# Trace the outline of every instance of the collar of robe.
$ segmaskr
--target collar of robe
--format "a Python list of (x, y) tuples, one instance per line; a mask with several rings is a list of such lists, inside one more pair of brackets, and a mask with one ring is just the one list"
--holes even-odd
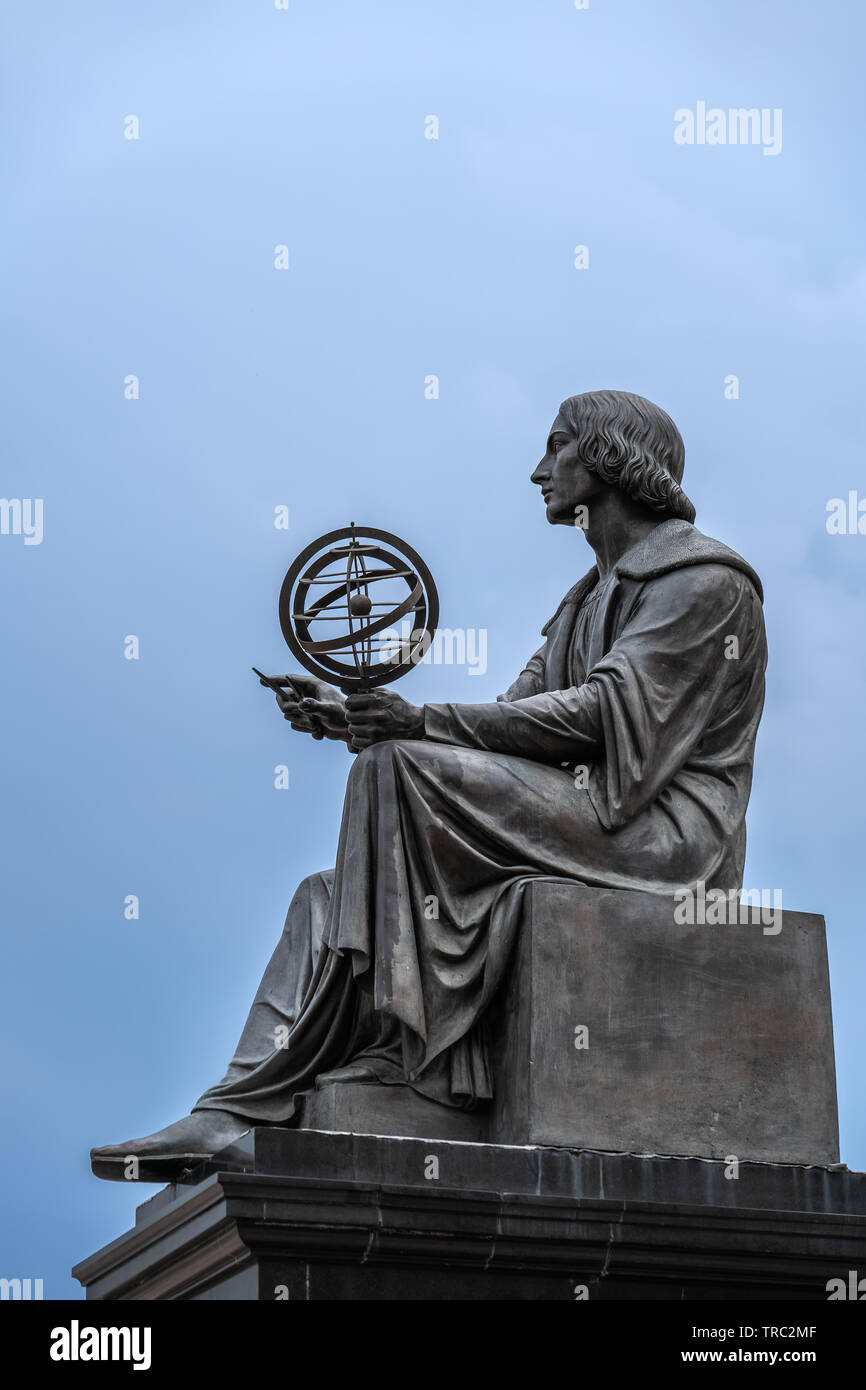
[[(669, 519), (662, 522), (620, 557), (612, 569), (615, 573), (638, 580), (648, 580), (675, 569), (702, 563), (726, 564), (746, 574), (763, 603), (763, 588), (758, 575), (745, 559), (725, 544), (707, 536), (690, 523), (681, 519)], [(551, 618), (540, 631), (545, 635), (567, 605), (578, 609), (599, 582), (598, 568), (594, 567), (569, 590)]]

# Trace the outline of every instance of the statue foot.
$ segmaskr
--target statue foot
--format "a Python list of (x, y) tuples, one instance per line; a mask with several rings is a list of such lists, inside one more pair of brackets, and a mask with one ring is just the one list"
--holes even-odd
[(91, 1150), (91, 1169), (97, 1177), (114, 1180), (164, 1181), (205, 1160), (232, 1143), (251, 1128), (251, 1122), (226, 1111), (202, 1109), (149, 1136)]
[(329, 1085), (350, 1083), (359, 1084), (378, 1084), (379, 1079), (376, 1073), (370, 1068), (359, 1063), (345, 1066), (319, 1075), (315, 1081), (315, 1090), (320, 1090)]

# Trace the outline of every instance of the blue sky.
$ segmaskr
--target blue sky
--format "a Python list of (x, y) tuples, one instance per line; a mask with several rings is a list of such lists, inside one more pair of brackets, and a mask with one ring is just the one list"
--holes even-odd
[[(275, 601), (287, 563), (313, 537), (353, 520), (397, 531), (421, 552), (437, 579), (445, 626), (488, 629), (487, 673), (424, 665), (399, 687), (412, 701), (494, 698), (538, 644), (538, 629), (591, 559), (581, 537), (547, 527), (529, 476), (561, 397), (598, 386), (645, 393), (672, 413), (687, 442), (686, 484), (701, 526), (747, 555), (765, 580), (770, 669), (749, 822), (748, 886), (782, 887), (785, 905), (827, 915), (844, 1160), (866, 1168), (862, 1070), (866, 965), (859, 906), (866, 683), (866, 536), (827, 534), (826, 501), (861, 488), (864, 498), (863, 9), (853, 3), (589, 0), (407, 4), (316, 0), (111, 4), (11, 3), (2, 19), (5, 149), (3, 497), (44, 499), (43, 543), (0, 535), (3, 604), (3, 1185), (2, 1274), (44, 1278), (46, 1298), (76, 1296), (69, 1266), (127, 1228), (149, 1188), (96, 1182), (86, 1152), (177, 1119), (224, 1069), (297, 880), (332, 863), (349, 754), (290, 734), (248, 668), (287, 669)], [(782, 109), (782, 150), (674, 143), (674, 111), (698, 105)], [(290, 790), (273, 788), (277, 763), (289, 764)], [(123, 659), (126, 635), (139, 636), (140, 660)], [(126, 895), (140, 897), (140, 920), (124, 920)], [(291, 508), (288, 533), (272, 525), (279, 504)], [(289, 246), (290, 269), (274, 269), (275, 246)], [(589, 247), (589, 269), (574, 269), (574, 246)], [(127, 375), (139, 376), (140, 399), (124, 399)], [(139, 117), (139, 139), (123, 138), (126, 116)], [(427, 375), (439, 376), (439, 399), (424, 399)], [(424, 138), (427, 116), (439, 117), (439, 140)], [(729, 374), (739, 377), (739, 399), (724, 397)]]

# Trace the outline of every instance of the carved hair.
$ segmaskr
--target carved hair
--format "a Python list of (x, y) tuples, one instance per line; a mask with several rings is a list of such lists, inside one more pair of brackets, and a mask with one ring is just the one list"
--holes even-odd
[(571, 397), (560, 404), (560, 413), (579, 446), (578, 455), (582, 463), (606, 482), (619, 487), (634, 499), (655, 510), (691, 522), (695, 520), (695, 508), (679, 485), (683, 475), (685, 456), (683, 440), (672, 419), (661, 409), (645, 398), (625, 391), (600, 390)]

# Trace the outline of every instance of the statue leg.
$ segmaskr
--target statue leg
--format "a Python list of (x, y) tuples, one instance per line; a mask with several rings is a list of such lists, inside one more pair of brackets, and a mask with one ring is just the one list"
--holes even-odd
[(239, 1082), (277, 1047), (284, 1046), (300, 1012), (317, 964), (334, 880), (334, 870), (328, 870), (310, 876), (301, 882), (290, 904), (281, 936), (262, 978), (233, 1057), (219, 1087)]

